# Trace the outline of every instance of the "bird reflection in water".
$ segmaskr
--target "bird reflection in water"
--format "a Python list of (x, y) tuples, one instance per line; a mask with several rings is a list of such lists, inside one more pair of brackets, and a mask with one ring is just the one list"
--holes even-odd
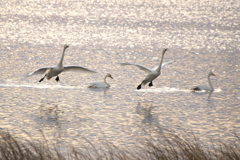
[(148, 125), (152, 125), (157, 123), (158, 122), (156, 117), (151, 113), (154, 108), (154, 107), (152, 104), (148, 103), (144, 103), (138, 102), (138, 104), (136, 108), (136, 112), (142, 120), (142, 123)]
[(210, 100), (211, 96), (213, 92), (214, 91), (202, 91), (198, 92), (194, 91), (193, 94), (200, 95), (204, 95), (208, 94), (208, 96), (207, 100)]
[[(43, 135), (47, 135), (48, 137), (52, 137), (54, 143), (59, 147), (60, 144), (60, 147), (64, 136), (64, 131), (62, 127), (61, 118), (61, 114), (63, 114), (63, 110), (62, 112), (58, 104), (52, 103), (44, 103), (46, 104), (41, 104), (39, 108), (39, 114), (40, 116), (38, 120), (37, 118), (38, 126), (39, 130), (43, 132), (42, 133)], [(41, 121), (38, 121), (39, 120)]]
[(57, 104), (53, 105), (51, 104), (47, 104), (45, 105), (41, 105), (39, 108), (40, 119), (44, 121), (58, 121), (58, 117), (61, 112), (59, 109)]

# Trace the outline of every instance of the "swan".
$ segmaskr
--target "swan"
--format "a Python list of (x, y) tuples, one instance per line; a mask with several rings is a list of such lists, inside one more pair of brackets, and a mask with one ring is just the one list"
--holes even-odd
[(108, 77), (113, 79), (112, 75), (108, 73), (104, 78), (104, 82), (97, 82), (99, 81), (95, 82), (90, 82), (88, 86), (88, 88), (109, 88), (110, 86), (111, 85), (107, 83), (106, 78)]
[[(132, 65), (137, 67), (141, 70), (145, 72), (147, 74), (156, 70), (158, 66), (153, 67), (155, 68), (149, 69), (141, 65), (133, 63), (117, 63), (120, 64), (122, 66), (128, 65)], [(164, 63), (161, 65), (161, 69), (163, 69), (166, 65), (174, 63), (176, 61), (171, 61)]]
[(72, 71), (78, 71), (83, 72), (96, 73), (96, 72), (86, 68), (79, 66), (63, 66), (63, 61), (65, 53), (65, 50), (69, 47), (68, 45), (64, 45), (64, 47), (61, 58), (58, 64), (54, 67), (46, 67), (40, 68), (36, 70), (29, 74), (27, 75), (29, 76), (42, 74), (46, 73), (43, 78), (42, 78), (38, 81), (41, 82), (46, 78), (48, 79), (46, 80), (50, 80), (51, 78), (56, 76), (56, 79), (54, 79), (58, 82), (59, 80), (60, 82), (59, 75), (61, 72)]
[(152, 81), (158, 77), (161, 73), (161, 69), (164, 56), (164, 55), (167, 50), (165, 47), (162, 52), (162, 55), (159, 65), (155, 70), (148, 72), (147, 76), (145, 78), (137, 88), (138, 90), (141, 89), (142, 84), (143, 86), (149, 82), (150, 82), (149, 85), (149, 87), (153, 86), (153, 82)]
[(192, 88), (191, 89), (191, 90), (198, 91), (204, 90), (209, 91), (213, 91), (214, 89), (210, 81), (210, 76), (217, 76), (211, 71), (210, 71), (207, 77), (208, 79), (209, 88), (207, 85), (199, 85), (195, 86)]

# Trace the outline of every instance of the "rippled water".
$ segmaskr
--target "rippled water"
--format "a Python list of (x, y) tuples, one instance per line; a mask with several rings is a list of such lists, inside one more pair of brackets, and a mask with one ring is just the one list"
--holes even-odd
[[(42, 130), (50, 139), (69, 144), (78, 145), (79, 137), (84, 137), (96, 143), (100, 140), (105, 138), (117, 145), (128, 146), (143, 138), (145, 134), (144, 129), (151, 131), (159, 126), (178, 131), (184, 129), (193, 132), (203, 140), (230, 140), (234, 132), (240, 135), (240, 68), (239, 64), (240, 60), (240, 27), (240, 2), (236, 0), (224, 0), (220, 2), (216, 0), (190, 1), (184, 1), (178, 2), (173, 0), (151, 1), (79, 1), (17, 0), (15, 1), (0, 1), (1, 48), (0, 111), (0, 127), (21, 136), (24, 130), (34, 137), (42, 137), (38, 130)], [(97, 74), (61, 73), (59, 84), (53, 79), (39, 83), (42, 76), (25, 77), (27, 74), (40, 67), (56, 65), (60, 58), (64, 44), (69, 44), (63, 64), (70, 65), (79, 65), (97, 71)], [(144, 78), (144, 73), (133, 66), (121, 66), (116, 63), (124, 62), (137, 63), (152, 68), (159, 63), (161, 51), (164, 47), (168, 48), (164, 58), (164, 62), (175, 60), (175, 63), (167, 66), (162, 70), (162, 75), (153, 82), (153, 87), (144, 86), (142, 90), (135, 90)], [(212, 70), (217, 75), (211, 78), (215, 91), (211, 93), (203, 92), (196, 93), (189, 90), (194, 84), (207, 83), (207, 73)], [(111, 73), (114, 79), (107, 79), (111, 86), (110, 90), (93, 90), (86, 87), (87, 83), (91, 81), (102, 80), (106, 73)]]

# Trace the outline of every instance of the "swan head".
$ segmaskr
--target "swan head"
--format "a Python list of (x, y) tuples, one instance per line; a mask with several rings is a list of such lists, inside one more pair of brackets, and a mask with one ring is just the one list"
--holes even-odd
[(163, 55), (167, 50), (167, 48), (163, 48), (163, 53), (162, 51)]
[(112, 75), (108, 73), (108, 74), (105, 76), (110, 78), (113, 79)]
[(66, 49), (70, 46), (66, 44), (65, 44), (64, 47), (64, 49)]
[(209, 76), (217, 76), (211, 71), (209, 74)]

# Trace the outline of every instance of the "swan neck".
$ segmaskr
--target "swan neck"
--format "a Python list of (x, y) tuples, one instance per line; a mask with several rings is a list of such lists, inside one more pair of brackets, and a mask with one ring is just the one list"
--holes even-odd
[(64, 47), (62, 54), (62, 56), (58, 64), (58, 66), (62, 66), (64, 57), (65, 56), (65, 52), (66, 48)]
[(110, 87), (111, 86), (107, 83), (106, 78), (107, 80), (107, 76), (104, 77), (104, 83), (108, 86), (106, 87)]
[(156, 71), (160, 72), (163, 60), (165, 51), (164, 52), (163, 50), (162, 55), (158, 68), (157, 67)]
[(208, 82), (211, 89), (212, 90), (214, 90), (210, 80), (210, 75), (208, 75)]

